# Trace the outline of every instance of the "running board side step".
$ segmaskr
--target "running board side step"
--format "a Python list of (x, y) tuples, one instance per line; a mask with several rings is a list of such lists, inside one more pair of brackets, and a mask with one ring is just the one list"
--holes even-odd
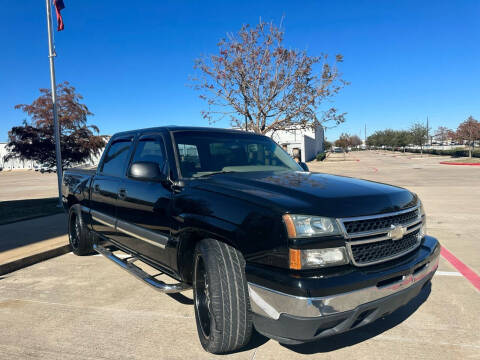
[(119, 266), (123, 269), (127, 271), (139, 279), (145, 282), (159, 291), (165, 293), (176, 293), (191, 289), (191, 286), (185, 283), (167, 284), (162, 281), (155, 278), (163, 273), (156, 274), (155, 276), (151, 276), (133, 263), (139, 259), (133, 256), (123, 259), (117, 257), (114, 253), (107, 249), (101, 246), (94, 244), (93, 247), (95, 251), (109, 259)]

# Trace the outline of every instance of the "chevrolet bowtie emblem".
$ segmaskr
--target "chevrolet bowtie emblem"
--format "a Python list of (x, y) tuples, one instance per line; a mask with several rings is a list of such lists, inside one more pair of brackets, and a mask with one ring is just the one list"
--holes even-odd
[(407, 228), (401, 225), (396, 225), (392, 224), (390, 228), (391, 229), (388, 233), (387, 236), (391, 238), (393, 241), (398, 240), (402, 238), (405, 234), (407, 230)]

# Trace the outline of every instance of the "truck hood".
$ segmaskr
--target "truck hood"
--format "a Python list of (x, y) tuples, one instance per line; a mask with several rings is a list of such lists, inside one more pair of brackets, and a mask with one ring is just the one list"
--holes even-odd
[(385, 184), (352, 178), (318, 173), (296, 172), (240, 172), (238, 173), (218, 174), (198, 181), (197, 187), (202, 189), (240, 198), (264, 206), (273, 207), (282, 212), (317, 215), (340, 218), (345, 217), (352, 217), (377, 214), (396, 211), (414, 206), (418, 201), (417, 196), (405, 189)]

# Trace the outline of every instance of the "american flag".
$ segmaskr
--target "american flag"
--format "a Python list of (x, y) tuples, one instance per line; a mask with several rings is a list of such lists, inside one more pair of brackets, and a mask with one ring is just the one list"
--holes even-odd
[(57, 31), (65, 30), (64, 29), (64, 25), (62, 17), (60, 11), (65, 8), (65, 6), (63, 0), (53, 0), (54, 6), (55, 6), (57, 21)]

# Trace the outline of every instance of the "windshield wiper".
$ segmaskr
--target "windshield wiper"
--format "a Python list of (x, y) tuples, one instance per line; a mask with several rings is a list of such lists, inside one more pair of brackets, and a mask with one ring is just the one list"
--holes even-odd
[(204, 174), (197, 176), (194, 177), (198, 178), (207, 177), (213, 175), (221, 174), (234, 173), (239, 172), (237, 171), (230, 170), (228, 171), (223, 170), (219, 171), (217, 171), (209, 172), (208, 174)]

